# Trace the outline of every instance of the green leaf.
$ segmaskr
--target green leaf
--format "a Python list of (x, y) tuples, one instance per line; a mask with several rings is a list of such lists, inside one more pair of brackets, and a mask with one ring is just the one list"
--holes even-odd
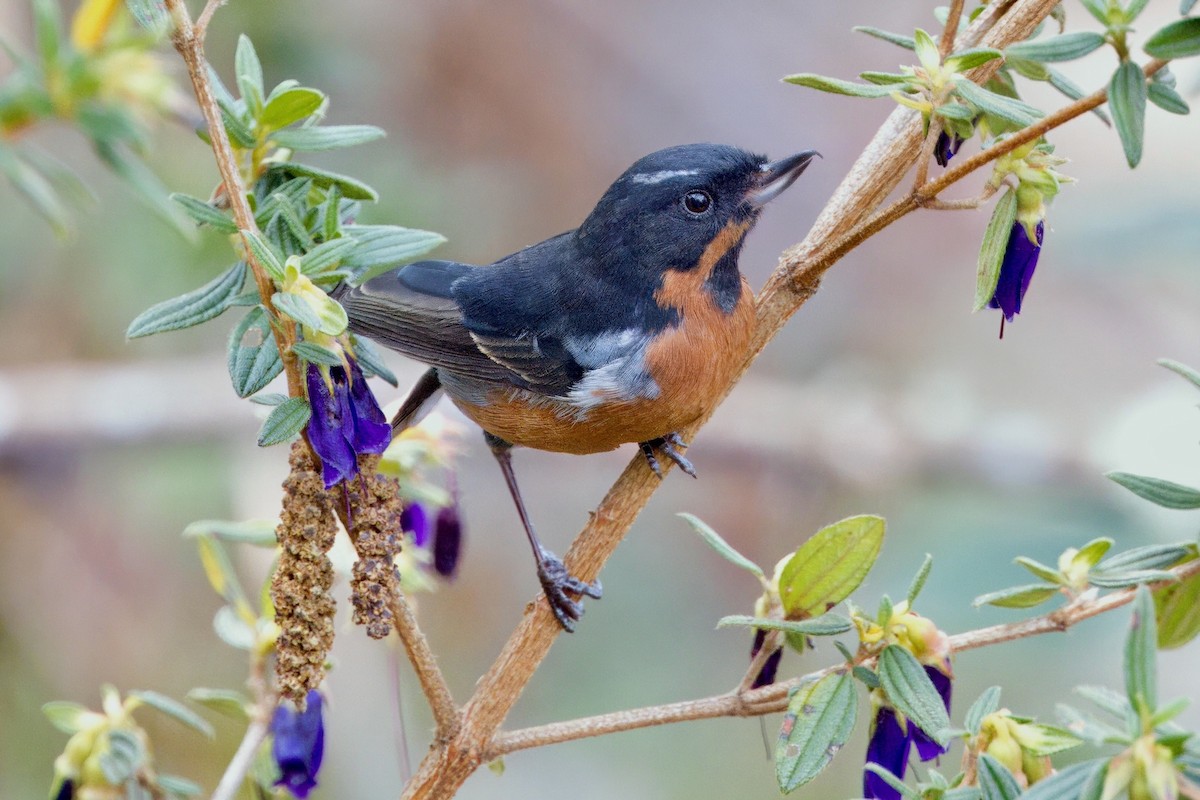
[(975, 113), (971, 108), (961, 103), (953, 102), (939, 106), (934, 109), (934, 113), (943, 118), (957, 120), (970, 121), (974, 119)]
[(337, 265), (352, 251), (358, 246), (358, 242), (348, 237), (343, 237), (320, 243), (301, 256), (300, 267), (303, 273), (310, 276), (320, 273)]
[(977, 279), (973, 310), (978, 311), (988, 306), (995, 293), (998, 283), (1000, 270), (1017, 213), (1017, 199), (1015, 191), (1009, 189), (996, 204), (984, 234), (977, 262)]
[(867, 762), (864, 768), (865, 772), (870, 772), (878, 776), (894, 790), (908, 800), (920, 800), (921, 796), (915, 789), (906, 785), (896, 776), (884, 767), (872, 762)]
[(1091, 585), (1103, 588), (1122, 588), (1151, 583), (1156, 583), (1174, 580), (1174, 574), (1168, 571), (1160, 570), (1124, 570), (1108, 571), (1096, 569), (1090, 572), (1088, 580)]
[(252, 650), (256, 643), (256, 633), (254, 627), (229, 605), (220, 607), (214, 616), (213, 625), (214, 631), (223, 642), (236, 649), (248, 651)]
[(791, 698), (783, 721), (775, 751), (776, 776), (781, 791), (787, 793), (812, 780), (829, 764), (848, 739), (854, 727), (857, 711), (857, 699), (853, 682), (848, 673), (843, 671), (825, 676), (815, 681), (801, 686)]
[(335, 185), (339, 187), (344, 197), (355, 200), (365, 200), (374, 201), (378, 200), (378, 193), (368, 185), (354, 178), (296, 162), (290, 161), (285, 163), (272, 165), (267, 171), (268, 176), (279, 172), (285, 175), (311, 178), (316, 186), (325, 189)]
[(195, 538), (204, 573), (214, 591), (238, 611), (248, 611), (250, 607), (235, 570), (222, 543), (207, 532), (193, 531), (191, 535)]
[(1152, 595), (1144, 585), (1137, 589), (1132, 606), (1133, 612), (1129, 634), (1126, 641), (1124, 667), (1127, 697), (1135, 709), (1141, 707), (1152, 713), (1157, 708), (1156, 663), (1157, 630)]
[(1106, 40), (1101, 33), (1087, 31), (1080, 31), (1043, 38), (1035, 41), (1019, 42), (1008, 47), (1005, 51), (1005, 55), (1037, 62), (1059, 62), (1075, 60), (1087, 55), (1105, 44)]
[(145, 751), (137, 737), (130, 731), (123, 729), (109, 729), (106, 735), (108, 747), (100, 754), (99, 763), (102, 772), (108, 783), (114, 786), (120, 786), (130, 780), (143, 765), (145, 758)]
[[(246, 149), (254, 147), (256, 143), (255, 137), (238, 107), (237, 103), (231, 99), (225, 100), (218, 98), (218, 105), (222, 113), (222, 121), (228, 137), (235, 147)], [(206, 132), (200, 135), (206, 142), (210, 141)]]
[(165, 187), (152, 170), (139, 158), (114, 142), (96, 140), (93, 144), (97, 156), (138, 195), (150, 210), (190, 241), (196, 239), (195, 229), (183, 214), (172, 204), (165, 202), (169, 194)]
[(997, 49), (980, 47), (967, 49), (950, 55), (946, 60), (947, 67), (955, 72), (966, 72), (991, 61), (1004, 57), (1004, 53)]
[[(266, 128), (273, 130), (283, 128), (309, 116), (317, 111), (325, 101), (325, 95), (317, 90), (305, 87), (296, 87), (277, 95), (268, 102), (260, 118), (260, 123)], [(272, 133), (271, 138), (281, 145), (280, 138), (283, 133)], [(329, 149), (327, 148), (306, 148), (310, 149)]]
[(1149, 37), (1145, 44), (1145, 49), (1148, 54), (1157, 58), (1168, 60), (1186, 57), (1200, 54), (1200, 18), (1186, 18), (1171, 23), (1162, 28)]
[(242, 521), (208, 520), (198, 520), (186, 526), (182, 535), (189, 538), (205, 535), (212, 536), (226, 542), (273, 548), (277, 545), (275, 530), (277, 524), (276, 520), (255, 519)]
[(1081, 0), (1082, 5), (1092, 14), (1094, 18), (1107, 28), (1109, 24), (1107, 0)]
[(1058, 594), (1059, 590), (1057, 586), (1041, 584), (1032, 584), (1005, 589), (978, 596), (973, 601), (973, 605), (977, 607), (985, 604), (1008, 608), (1029, 608), (1040, 604)]
[(1080, 797), (1080, 793), (1097, 772), (1101, 770), (1106, 762), (1105, 758), (1070, 765), (1057, 770), (1054, 774), (1040, 780), (1021, 796), (1021, 800), (1072, 800)]
[(927, 553), (922, 564), (910, 585), (906, 598), (908, 604), (911, 609), (914, 605), (916, 600), (923, 588), (925, 584), (932, 566), (933, 560), (932, 555)]
[(1043, 757), (1053, 755), (1077, 747), (1083, 743), (1083, 739), (1068, 730), (1054, 726), (1031, 722), (1021, 724), (1017, 738), (1022, 748), (1030, 754), (1036, 757)]
[(881, 85), (889, 85), (894, 86), (898, 84), (908, 84), (913, 78), (905, 74), (872, 71), (864, 71), (858, 76), (869, 83)]
[(991, 755), (984, 753), (979, 756), (977, 764), (978, 785), (981, 791), (983, 800), (1016, 800), (1021, 794), (1021, 789), (1015, 778), (1007, 768)]
[(56, 0), (34, 0), (33, 5), (35, 36), (38, 52), (44, 65), (50, 65), (58, 61), (59, 52), (63, 39), (63, 26), (59, 4)]
[(887, 31), (878, 28), (867, 26), (856, 26), (851, 30), (891, 43), (909, 50), (915, 50), (915, 41), (913, 37)]
[(291, 396), (287, 401), (274, 408), (263, 424), (258, 437), (258, 445), (264, 447), (289, 441), (300, 433), (311, 417), (311, 408), (305, 399)]
[(153, 690), (130, 691), (129, 696), (136, 698), (143, 703), (210, 738), (215, 738), (215, 731), (212, 726), (195, 712), (174, 699)]
[(1164, 110), (1179, 115), (1186, 115), (1190, 112), (1190, 108), (1186, 101), (1172, 88), (1164, 84), (1152, 81), (1148, 84), (1147, 91), (1148, 100)]
[(885, 531), (885, 521), (879, 516), (862, 515), (849, 518), (822, 529), (800, 546), (784, 567), (780, 575), (779, 588), (782, 603), (787, 616), (793, 618), (819, 615), (846, 598), (859, 586), (874, 564), (881, 547)]
[(1040, 110), (1021, 101), (1001, 95), (984, 88), (965, 78), (955, 79), (955, 91), (959, 98), (983, 112), (1022, 127), (1031, 125), (1044, 115)]
[(156, 35), (163, 35), (171, 26), (171, 21), (163, 0), (125, 0), (125, 4), (131, 15), (141, 27)]
[(829, 93), (859, 97), (874, 98), (889, 96), (894, 89), (891, 85), (862, 84), (808, 73), (798, 73), (783, 78), (784, 82), (807, 87)]
[(50, 224), (56, 235), (65, 236), (71, 231), (71, 220), (67, 210), (50, 180), (9, 147), (0, 146), (0, 171), (4, 172), (17, 190), (21, 192), (33, 205), (34, 209)]
[(1106, 477), (1127, 489), (1140, 497), (1165, 508), (1185, 510), (1200, 508), (1200, 490), (1162, 479), (1122, 472), (1116, 471), (1106, 473)]
[(1180, 582), (1155, 591), (1158, 632), (1158, 647), (1165, 649), (1178, 648), (1191, 641), (1200, 633), (1200, 574), (1190, 577)]
[(287, 399), (288, 395), (280, 393), (275, 392), (271, 393), (263, 393), (247, 398), (253, 403), (268, 406), (274, 406), (278, 405)]
[(1062, 574), (1057, 570), (1033, 559), (1021, 556), (1015, 559), (1015, 563), (1023, 567), (1039, 578), (1051, 583), (1060, 583), (1062, 580)]
[(284, 369), (265, 309), (260, 305), (252, 309), (232, 331), (229, 339), (227, 363), (233, 387), (239, 397), (246, 397), (260, 391)]
[(1107, 537), (1099, 537), (1090, 541), (1077, 551), (1072, 560), (1072, 564), (1085, 566), (1089, 569), (1097, 564), (1114, 544), (1114, 540)]
[(1141, 570), (1158, 569), (1170, 567), (1181, 561), (1197, 555), (1197, 545), (1191, 541), (1172, 544), (1149, 545), (1130, 549), (1110, 557), (1097, 565), (1097, 569), (1108, 570)]
[(335, 241), (341, 234), (341, 192), (339, 186), (333, 185), (326, 190), (326, 196), (321, 208), (322, 238), (328, 242)]
[(41, 710), (53, 726), (62, 732), (71, 735), (76, 733), (84, 728), (89, 720), (98, 720), (101, 715), (80, 704), (67, 701), (50, 701), (42, 705)]
[(232, 719), (240, 721), (246, 721), (250, 718), (248, 709), (250, 704), (247, 698), (239, 692), (234, 690), (216, 689), (197, 687), (187, 692), (187, 699)]
[(342, 366), (343, 362), (341, 356), (329, 349), (308, 341), (297, 341), (290, 347), (293, 353), (308, 362), (326, 366)]
[(1108, 96), (1109, 106), (1129, 164), (1132, 169), (1140, 162), (1143, 148), (1145, 107), (1147, 98), (1147, 89), (1145, 77), (1140, 67), (1132, 61), (1123, 61), (1114, 73), (1110, 82)]
[(983, 719), (998, 710), (1001, 693), (1001, 686), (992, 686), (985, 690), (967, 711), (965, 718), (965, 727), (973, 735), (978, 735)]
[(232, 234), (238, 231), (236, 223), (226, 214), (210, 204), (199, 199), (182, 193), (173, 193), (169, 197), (183, 208), (185, 213), (199, 224), (208, 225), (221, 233)]
[(173, 775), (159, 774), (156, 779), (158, 786), (170, 794), (180, 797), (191, 797), (196, 796), (202, 793), (202, 788), (195, 783), (182, 777)]
[(218, 316), (231, 305), (231, 301), (240, 291), (244, 281), (246, 267), (244, 263), (239, 262), (199, 289), (157, 304), (136, 317), (130, 324), (125, 336), (130, 339), (194, 326)]
[(375, 375), (394, 387), (398, 387), (398, 380), (394, 373), (390, 371), (382, 361), (382, 357), (377, 348), (366, 339), (362, 339), (352, 335), (351, 340), (355, 355), (360, 365), (368, 376)]
[(705, 542), (709, 546), (721, 556), (731, 563), (755, 575), (761, 579), (765, 579), (763, 571), (759, 566), (741, 554), (724, 540), (716, 531), (694, 515), (687, 513), (680, 513), (676, 516), (681, 517)]
[(348, 319), (345, 311), (340, 304), (327, 297), (328, 302), (323, 302), (316, 307), (310, 298), (286, 292), (276, 292), (271, 299), (276, 309), (290, 318), (305, 326), (335, 337), (344, 332), (348, 324)]
[(830, 612), (817, 617), (800, 621), (783, 620), (739, 615), (726, 616), (719, 621), (716, 627), (745, 626), (768, 630), (776, 630), (808, 636), (817, 636), (836, 635), (853, 629), (853, 623), (846, 617)]
[(236, 82), (241, 96), (256, 117), (261, 108), (265, 94), (263, 74), (261, 64), (250, 39), (244, 34), (240, 34), (235, 53), (235, 62)]
[(1174, 372), (1183, 377), (1198, 388), (1200, 388), (1200, 373), (1184, 364), (1180, 362), (1169, 359), (1159, 359), (1156, 363)]
[(1198, 0), (1181, 0), (1180, 7), (1180, 14), (1183, 15), (1189, 14), (1197, 1)]
[(277, 145), (298, 151), (323, 151), (350, 147), (380, 139), (386, 135), (383, 129), (369, 125), (342, 125), (336, 126), (309, 127), (278, 131), (271, 136)]
[(1057, 715), (1067, 729), (1095, 745), (1111, 743), (1124, 743), (1128, 740), (1125, 733), (1106, 722), (1101, 721), (1070, 706), (1061, 703), (1056, 706)]
[(1106, 687), (1085, 685), (1075, 687), (1075, 692), (1118, 719), (1125, 720), (1132, 708), (1129, 699), (1120, 693)]
[(948, 744), (950, 724), (946, 709), (940, 695), (923, 667), (909, 651), (897, 645), (889, 645), (880, 654), (877, 671), (882, 686), (891, 704), (930, 737), (944, 747)]
[(412, 261), (432, 251), (447, 240), (442, 235), (427, 231), (387, 225), (344, 225), (343, 234), (355, 240), (359, 244), (354, 250), (344, 257), (341, 266), (353, 274), (353, 283), (359, 284), (390, 268)]
[(915, 52), (920, 63), (927, 72), (933, 72), (941, 66), (941, 57), (938, 46), (930, 34), (919, 27), (914, 33)]
[(283, 259), (262, 237), (259, 233), (244, 229), (241, 233), (244, 242), (257, 261), (269, 274), (275, 281), (282, 281), (284, 277)]
[(950, 790), (941, 795), (941, 800), (981, 800), (982, 796), (979, 790), (974, 787), (959, 787)]

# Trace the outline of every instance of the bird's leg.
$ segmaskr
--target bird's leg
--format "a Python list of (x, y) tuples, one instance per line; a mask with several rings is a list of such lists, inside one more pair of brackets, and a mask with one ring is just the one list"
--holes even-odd
[(537, 574), (551, 610), (562, 627), (568, 632), (574, 631), (574, 624), (582, 615), (584, 610), (581, 604), (567, 596), (567, 592), (599, 599), (602, 593), (600, 581), (587, 583), (570, 575), (562, 561), (543, 546), (535, 533), (518, 488), (511, 460), (511, 444), (485, 431), (485, 438), (503, 473), (537, 563)]
[(688, 444), (682, 440), (678, 433), (673, 432), (639, 444), (650, 468), (658, 477), (662, 478), (663, 474), (655, 453), (656, 448), (678, 465), (684, 472), (694, 478), (698, 476), (693, 465), (677, 448), (687, 448)]

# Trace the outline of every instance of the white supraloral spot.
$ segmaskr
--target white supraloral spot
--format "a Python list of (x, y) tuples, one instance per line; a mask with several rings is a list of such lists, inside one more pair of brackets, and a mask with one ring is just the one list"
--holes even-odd
[(630, 181), (639, 184), (656, 184), (677, 177), (693, 176), (699, 174), (699, 170), (694, 169), (690, 170), (664, 170), (651, 173), (637, 173), (630, 176)]

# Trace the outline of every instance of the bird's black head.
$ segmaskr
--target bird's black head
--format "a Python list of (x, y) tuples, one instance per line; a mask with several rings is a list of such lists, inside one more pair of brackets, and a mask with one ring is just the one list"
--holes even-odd
[(621, 273), (621, 278), (641, 282), (658, 279), (667, 269), (688, 270), (698, 267), (712, 243), (721, 241), (720, 271), (729, 274), (712, 278), (738, 286), (737, 259), (744, 235), (753, 227), (765, 203), (790, 186), (817, 153), (809, 151), (775, 162), (732, 146), (712, 144), (690, 144), (667, 148), (641, 158), (611, 185), (577, 233), (580, 246), (598, 268)]

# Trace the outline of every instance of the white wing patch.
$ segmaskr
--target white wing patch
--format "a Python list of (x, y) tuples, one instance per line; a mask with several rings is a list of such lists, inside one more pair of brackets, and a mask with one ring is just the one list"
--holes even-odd
[(664, 170), (651, 173), (635, 173), (629, 177), (629, 181), (640, 184), (656, 184), (677, 177), (693, 176), (699, 174), (699, 169), (694, 169), (690, 170)]
[(572, 415), (582, 420), (592, 408), (604, 402), (633, 400), (640, 397), (656, 398), (661, 390), (645, 370), (645, 356), (650, 340), (641, 330), (631, 329), (610, 332), (586, 339), (567, 339), (565, 347), (585, 370), (582, 377), (562, 399), (572, 407)]

